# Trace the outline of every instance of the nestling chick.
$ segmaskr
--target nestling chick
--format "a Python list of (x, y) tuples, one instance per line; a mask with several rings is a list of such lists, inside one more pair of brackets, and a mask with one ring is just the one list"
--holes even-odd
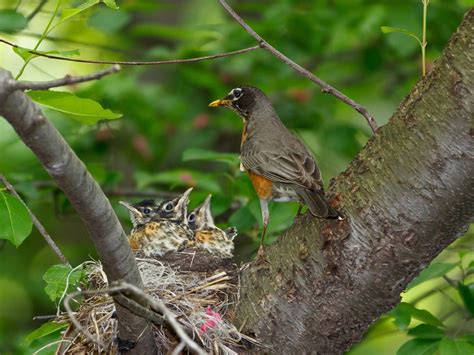
[(233, 240), (237, 234), (237, 231), (235, 227), (228, 228), (224, 231), (215, 226), (213, 218), (211, 213), (210, 206), (211, 195), (209, 195), (202, 204), (191, 212), (188, 217), (188, 221), (190, 228), (194, 231), (195, 245), (198, 248), (206, 250), (211, 253), (223, 258), (229, 258), (233, 257), (234, 245)]
[(184, 194), (177, 198), (164, 201), (158, 205), (150, 203), (150, 200), (141, 202), (135, 205), (121, 202), (129, 211), (134, 225), (129, 240), (130, 245), (133, 250), (141, 251), (145, 257), (162, 256), (168, 252), (179, 251), (185, 248), (194, 236), (192, 231), (188, 225), (187, 218), (187, 206), (189, 202), (189, 195), (192, 190), (192, 187), (184, 192)]

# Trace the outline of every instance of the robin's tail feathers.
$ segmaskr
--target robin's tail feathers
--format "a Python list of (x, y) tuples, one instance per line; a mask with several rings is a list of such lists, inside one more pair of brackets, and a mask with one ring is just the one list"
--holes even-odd
[(341, 214), (334, 208), (329, 204), (325, 196), (324, 191), (318, 190), (303, 189), (298, 192), (300, 196), (308, 206), (311, 213), (315, 216), (321, 218), (342, 218)]

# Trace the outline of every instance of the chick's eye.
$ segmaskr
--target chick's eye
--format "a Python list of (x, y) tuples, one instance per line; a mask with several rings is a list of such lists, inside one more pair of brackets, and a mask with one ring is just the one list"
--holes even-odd
[(190, 222), (194, 222), (196, 218), (196, 217), (195, 213), (191, 213), (188, 217), (188, 221)]
[(172, 202), (167, 203), (164, 207), (165, 211), (169, 212), (173, 210), (174, 206)]
[(237, 99), (241, 97), (242, 95), (242, 90), (239, 88), (237, 88), (233, 90), (233, 95), (235, 99)]
[(151, 213), (151, 209), (149, 208), (144, 208), (143, 211), (144, 214), (150, 214)]

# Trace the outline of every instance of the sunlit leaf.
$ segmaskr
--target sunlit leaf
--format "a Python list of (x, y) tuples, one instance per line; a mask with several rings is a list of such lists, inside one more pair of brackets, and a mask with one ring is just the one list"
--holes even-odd
[(224, 162), (229, 164), (233, 166), (238, 166), (239, 162), (239, 155), (234, 153), (224, 153), (208, 150), (197, 148), (190, 148), (183, 152), (182, 159), (184, 161), (200, 160), (217, 161)]
[(413, 38), (418, 42), (420, 46), (422, 46), (422, 42), (421, 41), (416, 34), (410, 31), (406, 30), (402, 28), (391, 27), (387, 26), (381, 26), (381, 31), (384, 33), (400, 33), (409, 36)]
[(458, 265), (455, 263), (432, 263), (420, 273), (418, 277), (417, 277), (411, 282), (407, 285), (407, 290), (412, 288), (428, 280), (443, 276), (447, 274), (450, 271)]
[(428, 311), (415, 308), (414, 306), (406, 302), (402, 302), (396, 307), (391, 311), (387, 313), (395, 318), (395, 323), (402, 330), (407, 328), (412, 318), (416, 319), (422, 322), (436, 326), (443, 326), (442, 322)]
[(45, 336), (51, 334), (67, 327), (69, 323), (61, 323), (51, 322), (53, 321), (42, 324), (39, 328), (38, 328), (34, 330), (25, 337), (25, 345), (28, 345), (35, 340), (36, 340)]
[(459, 355), (474, 354), (474, 345), (473, 345), (466, 341), (461, 339), (452, 339), (445, 337), (440, 341), (439, 346), (439, 355)]
[(459, 283), (458, 286), (459, 293), (467, 309), (468, 309), (472, 316), (474, 316), (474, 283), (472, 283), (468, 285), (462, 284), (464, 283)]
[[(27, 48), (21, 47), (12, 47), (13, 51), (21, 57), (25, 62), (31, 60), (31, 59), (39, 56), (39, 54), (33, 53), (31, 53), (31, 50)], [(54, 50), (52, 51), (40, 51), (36, 50), (35, 52), (43, 54), (49, 54), (60, 55), (66, 57), (71, 57), (77, 55), (81, 54), (80, 53), (78, 49), (73, 49), (75, 50), (61, 51)]]
[[(43, 276), (43, 280), (48, 284), (45, 287), (45, 292), (53, 302), (61, 297), (65, 290), (67, 284), (69, 291), (73, 286), (78, 284), (81, 279), (83, 275), (83, 269), (79, 268), (71, 273), (72, 267), (68, 265), (61, 264), (57, 264), (50, 267)], [(68, 274), (69, 276), (69, 282), (68, 279)]]
[(88, 0), (76, 7), (72, 8), (68, 8), (64, 9), (61, 11), (61, 15), (59, 21), (52, 27), (54, 28), (58, 26), (69, 19), (75, 16), (100, 2), (100, 0)]
[(20, 13), (14, 10), (9, 9), (0, 10), (0, 32), (4, 32), (9, 33), (17, 32), (23, 30), (27, 25), (27, 19)]
[(421, 324), (416, 327), (408, 331), (408, 334), (421, 339), (441, 339), (444, 335), (444, 331), (439, 328), (435, 326), (428, 324)]
[(121, 117), (121, 114), (115, 113), (108, 109), (104, 109), (99, 103), (91, 99), (81, 98), (74, 95), (68, 92), (53, 91), (47, 90), (42, 90), (40, 91), (29, 91), (27, 94), (31, 99), (41, 105), (67, 114), (72, 118), (82, 124), (95, 124), (101, 120), (112, 120)]
[(2, 192), (0, 192), (0, 239), (7, 239), (17, 247), (30, 235), (32, 228), (32, 221), (26, 208), (23, 203), (13, 196)]
[(412, 339), (401, 346), (397, 351), (397, 355), (430, 355), (434, 353), (438, 348), (439, 340), (420, 339)]
[(104, 4), (108, 6), (110, 8), (115, 9), (115, 10), (119, 8), (116, 3), (115, 0), (103, 0)]

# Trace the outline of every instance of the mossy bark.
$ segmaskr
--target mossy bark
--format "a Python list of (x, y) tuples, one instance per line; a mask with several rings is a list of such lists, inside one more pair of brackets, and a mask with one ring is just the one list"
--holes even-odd
[(401, 291), (435, 256), (465, 231), (474, 217), (474, 17), (474, 9), (466, 14), (464, 20), (431, 72), (417, 84), (387, 124), (378, 131), (344, 172), (335, 179), (329, 191), (335, 205), (347, 218), (343, 221), (324, 221), (316, 219), (307, 214), (299, 219), (276, 243), (267, 249), (268, 264), (264, 266), (252, 265), (242, 276), (240, 302), (237, 308), (237, 322), (244, 326), (244, 331), (255, 335), (270, 347), (269, 353), (304, 353), (341, 354), (359, 341), (371, 323), (399, 302)]

